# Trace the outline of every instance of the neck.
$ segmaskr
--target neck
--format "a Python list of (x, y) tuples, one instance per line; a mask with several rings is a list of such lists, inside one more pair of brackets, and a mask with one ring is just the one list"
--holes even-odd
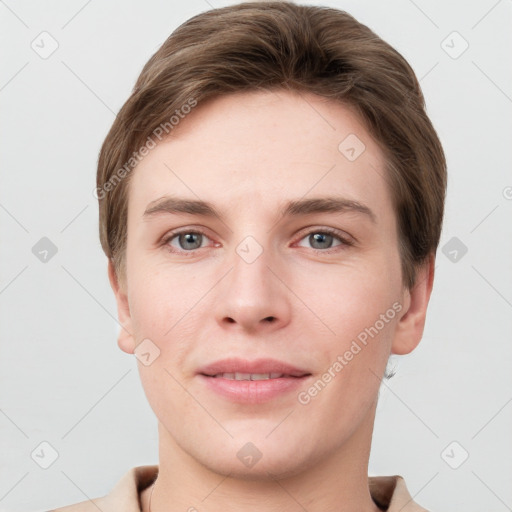
[(292, 474), (275, 476), (276, 468), (271, 468), (263, 475), (249, 479), (231, 473), (216, 471), (191, 456), (176, 444), (171, 434), (159, 422), (159, 472), (155, 486), (147, 489), (142, 498), (143, 512), (148, 512), (148, 502), (151, 493), (151, 512), (174, 512), (186, 510), (192, 512), (215, 512), (219, 510), (226, 512), (238, 512), (245, 510), (261, 510), (267, 512), (276, 512), (284, 510), (291, 512), (322, 512), (327, 510), (339, 512), (376, 512), (380, 510), (372, 500), (368, 485), (368, 463), (375, 412), (375, 406), (347, 441), (325, 456), (310, 461)]

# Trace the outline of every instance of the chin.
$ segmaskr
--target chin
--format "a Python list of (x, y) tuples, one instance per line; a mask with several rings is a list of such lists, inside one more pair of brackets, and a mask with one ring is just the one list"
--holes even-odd
[[(282, 439), (271, 440), (262, 435), (260, 440), (253, 432), (246, 436), (238, 436), (216, 447), (201, 448), (201, 444), (194, 444), (193, 453), (189, 452), (191, 456), (195, 458), (198, 463), (215, 473), (237, 479), (251, 481), (265, 481), (289, 478), (300, 474), (313, 464), (309, 457), (302, 439), (293, 439), (289, 435), (286, 445)], [(252, 443), (249, 439), (254, 439)]]
[(246, 467), (237, 460), (235, 461), (231, 460), (225, 461), (215, 461), (211, 464), (207, 461), (199, 461), (212, 472), (235, 479), (255, 482), (262, 481), (280, 480), (293, 477), (301, 473), (305, 470), (305, 465), (303, 462), (291, 459), (287, 456), (284, 461), (282, 457), (277, 457), (275, 455), (269, 459), (262, 457), (252, 468)]

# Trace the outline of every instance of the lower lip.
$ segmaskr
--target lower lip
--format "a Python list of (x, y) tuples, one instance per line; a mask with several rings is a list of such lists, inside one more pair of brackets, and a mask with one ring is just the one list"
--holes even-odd
[(304, 385), (305, 381), (311, 375), (300, 377), (285, 377), (273, 379), (249, 381), (251, 380), (232, 380), (219, 377), (211, 377), (204, 375), (198, 375), (208, 388), (222, 396), (232, 401), (237, 403), (256, 404), (266, 402), (280, 395), (294, 391)]

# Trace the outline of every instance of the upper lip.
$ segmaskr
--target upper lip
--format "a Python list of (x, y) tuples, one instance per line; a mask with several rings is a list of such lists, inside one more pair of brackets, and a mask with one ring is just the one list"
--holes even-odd
[(229, 359), (218, 360), (199, 369), (197, 373), (211, 376), (224, 373), (237, 373), (256, 374), (279, 373), (296, 377), (301, 377), (305, 375), (311, 375), (308, 371), (291, 365), (285, 362), (274, 359), (267, 359), (247, 360), (239, 358), (227, 358)]

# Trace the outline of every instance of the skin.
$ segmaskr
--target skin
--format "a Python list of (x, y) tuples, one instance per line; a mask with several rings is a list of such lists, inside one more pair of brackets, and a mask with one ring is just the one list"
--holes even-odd
[[(159, 421), (159, 474), (152, 497), (151, 512), (189, 510), (232, 512), (241, 510), (282, 511), (379, 511), (369, 495), (367, 469), (379, 386), (390, 354), (409, 354), (421, 340), (433, 278), (433, 257), (418, 270), (417, 285), (408, 291), (402, 282), (395, 213), (387, 186), (382, 153), (351, 108), (311, 94), (275, 91), (230, 94), (198, 105), (172, 132), (172, 136), (157, 145), (133, 171), (129, 191), (126, 284), (121, 287), (110, 262), (109, 278), (116, 297), (120, 322), (119, 347), (131, 355), (143, 339), (150, 339), (161, 353), (149, 366), (138, 363), (141, 380), (149, 402)], [(347, 350), (359, 333), (371, 326), (398, 301), (402, 310), (306, 405), (300, 404), (295, 391), (259, 405), (235, 404), (207, 389), (195, 374), (201, 366), (232, 355), (250, 359), (269, 357), (284, 360), (314, 374), (303, 388), (307, 390)], [(279, 211), (287, 200), (337, 196), (360, 202), (372, 210), (376, 219), (357, 211), (318, 213), (296, 217), (281, 217)], [(223, 214), (223, 220), (190, 214), (164, 213), (144, 218), (143, 213), (151, 202), (170, 194), (188, 199), (209, 201)], [(367, 147), (355, 161), (349, 161), (337, 148), (349, 134), (355, 134)], [(249, 265), (235, 250), (249, 234), (264, 252)], [(241, 463), (236, 453), (251, 441), (263, 455), (251, 469)], [(316, 244), (312, 235), (330, 227), (354, 244), (347, 245), (335, 237)], [(175, 229), (204, 232), (189, 243), (177, 236), (163, 244), (163, 238)], [(142, 510), (147, 511), (149, 488), (142, 493)]]

